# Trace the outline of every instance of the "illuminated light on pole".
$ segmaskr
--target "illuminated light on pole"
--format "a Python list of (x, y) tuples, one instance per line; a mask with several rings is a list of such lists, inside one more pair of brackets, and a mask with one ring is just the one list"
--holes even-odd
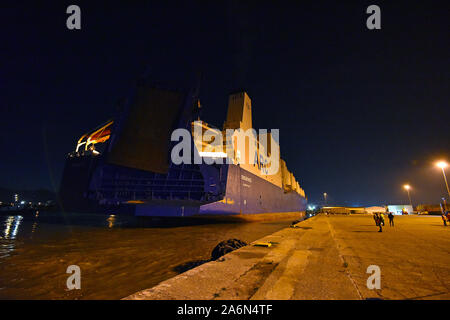
[(445, 171), (444, 169), (449, 165), (444, 161), (440, 161), (436, 163), (436, 166), (442, 169), (442, 171), (444, 179), (448, 194), (450, 200), (450, 192), (448, 184), (446, 177)]
[(411, 189), (410, 185), (407, 184), (403, 186), (404, 188), (407, 192), (410, 204), (413, 210), (414, 212), (414, 210), (411, 199), (410, 194), (410, 189)]
[(325, 204), (326, 206), (327, 204), (327, 193), (323, 193)]

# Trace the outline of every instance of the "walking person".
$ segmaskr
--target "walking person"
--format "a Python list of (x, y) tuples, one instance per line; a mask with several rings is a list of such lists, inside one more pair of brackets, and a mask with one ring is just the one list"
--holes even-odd
[(391, 211), (388, 215), (389, 221), (390, 226), (392, 226), (393, 228), (394, 224), (394, 216)]
[(376, 213), (374, 213), (373, 216), (374, 221), (376, 226), (378, 226), (378, 214)]
[(377, 232), (382, 232), (382, 225), (381, 214), (375, 213), (374, 215), (374, 219), (376, 224), (379, 228), (379, 231)]
[(447, 216), (444, 212), (442, 215), (442, 219), (445, 227), (446, 225), (447, 227), (448, 214)]
[(383, 227), (384, 225), (385, 227), (385, 221), (384, 214), (383, 213), (379, 213), (380, 221)]

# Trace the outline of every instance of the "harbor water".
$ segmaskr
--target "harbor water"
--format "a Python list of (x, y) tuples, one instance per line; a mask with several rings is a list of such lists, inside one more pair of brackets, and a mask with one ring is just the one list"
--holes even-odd
[[(125, 216), (109, 215), (49, 213), (39, 212), (32, 214), (0, 216), (0, 299), (120, 299), (133, 293), (153, 286), (182, 272), (184, 265), (197, 261), (210, 259), (212, 250), (220, 241), (235, 238), (242, 240), (248, 243), (288, 226), (292, 220), (272, 221), (244, 223), (221, 223), (208, 221), (182, 222), (164, 222)], [(66, 283), (70, 274), (66, 273), (69, 265), (78, 265), (81, 271), (81, 290), (68, 290)]]

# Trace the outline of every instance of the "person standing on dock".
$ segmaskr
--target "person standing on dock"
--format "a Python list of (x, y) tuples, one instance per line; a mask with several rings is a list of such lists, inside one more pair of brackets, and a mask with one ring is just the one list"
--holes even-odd
[(379, 231), (377, 232), (382, 232), (382, 221), (381, 214), (377, 213), (374, 213), (374, 219), (376, 224), (379, 228)]
[(391, 211), (388, 215), (389, 221), (390, 226), (394, 226), (394, 216)]
[(379, 213), (380, 221), (380, 223), (383, 225), (381, 226), (385, 226), (385, 221), (384, 214), (383, 213)]
[(379, 214), (375, 213), (373, 214), (373, 218), (375, 222), (376, 226), (378, 226), (378, 215)]

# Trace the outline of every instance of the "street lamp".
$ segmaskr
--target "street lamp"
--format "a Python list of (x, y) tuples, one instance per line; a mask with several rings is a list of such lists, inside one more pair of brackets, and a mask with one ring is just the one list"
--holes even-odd
[(410, 204), (413, 210), (414, 212), (414, 210), (411, 199), (410, 195), (410, 191), (411, 187), (407, 184), (403, 186), (404, 188), (407, 192)]
[(325, 202), (325, 205), (327, 205), (327, 193), (323, 193), (324, 198)]
[(445, 172), (445, 170), (444, 169), (449, 165), (444, 161), (440, 161), (436, 163), (436, 166), (442, 169), (442, 171), (445, 183), (449, 197), (450, 200), (450, 192), (446, 177)]

